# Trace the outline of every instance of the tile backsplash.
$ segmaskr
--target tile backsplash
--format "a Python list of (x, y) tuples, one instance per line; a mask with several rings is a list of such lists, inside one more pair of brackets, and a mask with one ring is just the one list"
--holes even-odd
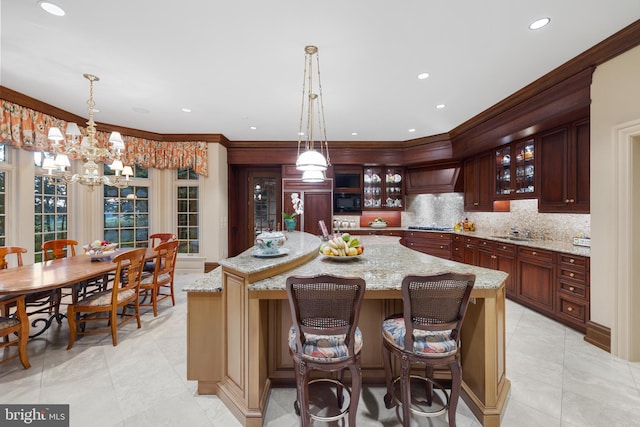
[(572, 241), (573, 236), (585, 234), (590, 237), (590, 214), (557, 214), (537, 213), (537, 199), (511, 200), (510, 205), (510, 212), (465, 212), (463, 205), (463, 195), (459, 193), (446, 193), (444, 194), (431, 194), (407, 196), (406, 209), (402, 216), (402, 226), (418, 225), (427, 226), (431, 225), (444, 226), (452, 226), (457, 222), (465, 218), (475, 221), (477, 230), (483, 233), (500, 235), (510, 233), (512, 226), (523, 232), (528, 229), (534, 238), (544, 238), (549, 240), (566, 241)]

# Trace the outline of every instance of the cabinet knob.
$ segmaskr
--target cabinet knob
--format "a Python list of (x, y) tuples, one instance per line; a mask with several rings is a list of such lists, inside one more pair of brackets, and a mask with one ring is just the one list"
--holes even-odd
[(538, 252), (534, 251), (533, 250), (532, 255), (536, 256), (534, 255), (537, 255), (537, 253)]
[(485, 245), (488, 243), (485, 241), (483, 241), (482, 244)]
[(441, 244), (440, 249), (444, 249), (444, 245), (443, 247)]
[(569, 199), (565, 199), (565, 203), (570, 203), (570, 200)]
[(502, 249), (506, 249), (506, 246), (503, 245)]
[(573, 278), (575, 275), (573, 272), (572, 273), (571, 272), (569, 276)]
[(568, 261), (571, 263), (575, 263), (575, 258), (574, 260), (573, 258)]
[(573, 307), (568, 307), (567, 310), (568, 312), (572, 312), (573, 311)]
[(569, 199), (570, 204), (571, 203), (574, 203), (576, 201), (573, 199)]
[(480, 204), (478, 202), (474, 202), (474, 206), (478, 206)]
[(570, 286), (569, 289), (572, 293), (575, 289), (573, 286)]
[(493, 259), (497, 259), (497, 256), (493, 255), (490, 257)]
[(457, 247), (453, 249), (456, 251), (459, 251), (459, 248)]

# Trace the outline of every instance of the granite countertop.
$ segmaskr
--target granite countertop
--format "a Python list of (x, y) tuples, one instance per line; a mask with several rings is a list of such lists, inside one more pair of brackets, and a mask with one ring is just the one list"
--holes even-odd
[(296, 268), (275, 276), (249, 284), (249, 290), (283, 290), (287, 276), (296, 275), (309, 276), (323, 273), (347, 276), (361, 277), (366, 280), (367, 290), (378, 290), (399, 289), (403, 278), (409, 274), (433, 274), (445, 271), (476, 274), (475, 288), (493, 289), (500, 287), (508, 275), (504, 272), (477, 267), (443, 259), (418, 252), (403, 246), (399, 243), (399, 237), (374, 235), (358, 237), (365, 248), (363, 255), (359, 257), (350, 258), (340, 261), (319, 255), (311, 261)]

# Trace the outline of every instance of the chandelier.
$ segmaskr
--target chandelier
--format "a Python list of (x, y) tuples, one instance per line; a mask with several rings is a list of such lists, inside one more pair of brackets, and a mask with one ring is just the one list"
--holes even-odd
[[(330, 163), (322, 97), (322, 88), (320, 80), (320, 72), (318, 50), (317, 46), (305, 46), (305, 64), (302, 91), (302, 103), (299, 127), (297, 152), (296, 169), (303, 172), (302, 181), (309, 182), (322, 182), (325, 178), (325, 172)], [(314, 59), (316, 67), (318, 93), (314, 93), (314, 75), (313, 71)], [(319, 151), (315, 149), (314, 139), (317, 131)]]
[[(93, 83), (100, 78), (91, 74), (82, 74), (90, 83), (90, 89), (88, 103), (89, 119), (87, 123), (86, 136), (83, 136), (77, 124), (72, 122), (68, 123), (64, 135), (58, 127), (51, 127), (48, 131), (48, 139), (54, 141), (51, 145), (54, 157), (47, 157), (43, 160), (42, 168), (47, 171), (47, 177), (51, 182), (64, 183), (77, 183), (87, 186), (91, 192), (96, 186), (107, 185), (125, 189), (129, 184), (129, 180), (133, 173), (131, 166), (124, 166), (121, 157), (122, 151), (126, 148), (120, 132), (112, 132), (109, 137), (109, 148), (104, 148), (99, 146), (96, 139), (96, 126), (94, 119), (95, 103), (93, 97)], [(71, 166), (68, 154), (76, 154), (83, 159), (83, 174), (73, 174), (66, 169)], [(110, 161), (110, 169), (116, 174), (111, 177), (103, 176), (99, 163)]]

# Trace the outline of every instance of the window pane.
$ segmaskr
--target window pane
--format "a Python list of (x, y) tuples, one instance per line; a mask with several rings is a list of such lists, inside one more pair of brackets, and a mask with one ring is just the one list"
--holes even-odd
[(68, 237), (68, 209), (67, 184), (57, 184), (40, 175), (35, 175), (34, 180), (34, 260), (37, 262), (42, 259), (42, 255), (41, 244), (46, 241)]
[(179, 248), (179, 252), (184, 253), (197, 253), (199, 246), (197, 243), (199, 236), (199, 210), (198, 187), (194, 185), (188, 186), (177, 186), (177, 216), (178, 228), (177, 233), (180, 243)]
[(134, 186), (122, 189), (118, 189), (114, 187), (105, 187), (103, 202), (104, 206), (104, 239), (110, 242), (118, 243), (120, 247), (146, 247), (148, 244), (148, 236), (149, 232), (148, 227), (149, 222), (148, 213), (148, 197), (149, 192), (147, 187), (139, 186)]

